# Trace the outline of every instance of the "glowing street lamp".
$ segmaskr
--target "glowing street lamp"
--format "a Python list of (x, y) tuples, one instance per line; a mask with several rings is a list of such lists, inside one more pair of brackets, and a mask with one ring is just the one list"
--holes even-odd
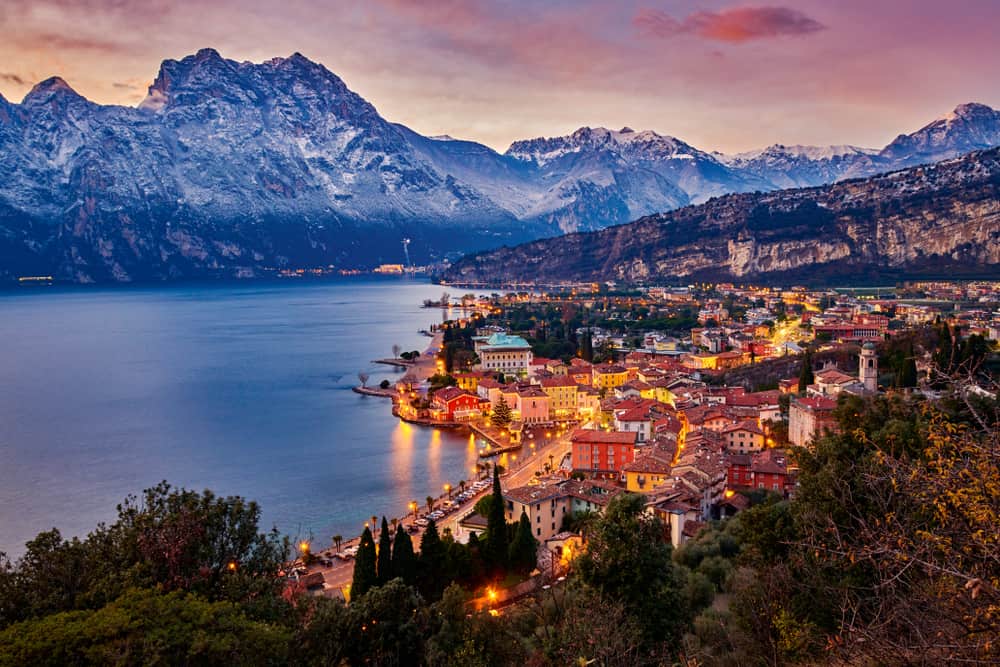
[(412, 513), (413, 513), (414, 517), (415, 519), (417, 515), (418, 504), (416, 500), (411, 500), (409, 504), (409, 508)]
[(444, 490), (447, 494), (450, 499), (451, 496), (452, 486), (450, 483), (446, 483), (443, 487)]

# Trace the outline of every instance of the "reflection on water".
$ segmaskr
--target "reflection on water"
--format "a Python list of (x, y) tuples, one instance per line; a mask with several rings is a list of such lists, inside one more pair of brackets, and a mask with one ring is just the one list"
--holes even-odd
[(55, 525), (66, 535), (84, 535), (100, 521), (113, 520), (117, 502), (165, 478), (175, 485), (249, 497), (261, 502), (264, 526), (326, 542), (331, 534), (356, 535), (363, 521), (376, 515), (402, 516), (410, 499), (440, 494), (443, 485), (465, 478), (477, 459), (464, 433), (413, 426), (392, 418), (388, 400), (351, 393), (359, 371), (370, 374), (369, 384), (398, 379), (398, 370), (368, 361), (391, 355), (392, 345), (423, 350), (430, 340), (418, 333), (439, 316), (419, 306), (426, 299), (438, 299), (441, 287), (407, 280), (351, 280), (311, 284), (179, 286), (158, 288), (51, 290), (0, 294), (0, 549), (15, 557), (23, 553), (24, 542)]

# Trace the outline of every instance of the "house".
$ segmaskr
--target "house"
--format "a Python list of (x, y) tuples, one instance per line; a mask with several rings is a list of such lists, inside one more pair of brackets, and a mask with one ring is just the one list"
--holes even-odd
[(834, 397), (843, 391), (853, 389), (855, 385), (859, 385), (858, 379), (841, 371), (832, 365), (814, 373), (814, 384), (807, 386), (807, 393), (816, 396)]
[(535, 537), (542, 543), (561, 533), (564, 519), (576, 513), (586, 511), (601, 512), (611, 498), (622, 492), (622, 489), (602, 484), (597, 481), (560, 480), (558, 481), (509, 489), (503, 492), (507, 522), (519, 521), (522, 512), (527, 515)]
[(451, 421), (466, 420), (481, 414), (480, 404), (481, 400), (479, 396), (458, 387), (446, 387), (435, 392), (432, 398), (432, 417), (444, 421)]
[(594, 476), (615, 479), (619, 477), (624, 466), (634, 460), (637, 437), (636, 432), (613, 432), (594, 430), (578, 429), (571, 435), (572, 453), (572, 469), (585, 472)]
[(593, 386), (599, 389), (612, 390), (625, 384), (628, 380), (628, 370), (624, 367), (612, 364), (604, 365), (593, 365), (592, 372), (592, 382)]
[(593, 364), (582, 359), (577, 358), (573, 358), (570, 363), (567, 373), (574, 381), (577, 385), (592, 385), (592, 374)]
[(575, 417), (577, 412), (577, 385), (571, 378), (564, 374), (538, 380), (538, 384), (543, 392), (548, 395), (550, 411), (549, 420), (554, 421), (571, 419)]
[(508, 375), (527, 376), (532, 360), (532, 354), (531, 347), (523, 337), (501, 333), (494, 333), (485, 341), (477, 345), (477, 352), (480, 358), (480, 368), (493, 372), (501, 372)]
[(519, 386), (516, 392), (516, 401), (512, 406), (520, 420), (526, 424), (533, 424), (546, 423), (550, 421), (550, 397), (541, 388), (533, 385)]
[(816, 438), (822, 435), (825, 430), (835, 431), (838, 427), (833, 412), (837, 405), (836, 399), (823, 396), (812, 396), (802, 398), (793, 396), (789, 405), (789, 423), (788, 436), (791, 443), (798, 446), (807, 446)]
[(643, 449), (636, 457), (632, 463), (626, 464), (623, 468), (626, 480), (626, 490), (630, 492), (643, 493), (651, 492), (657, 487), (671, 480), (672, 463), (677, 450), (676, 442), (665, 441)]
[(577, 413), (580, 419), (591, 419), (597, 416), (600, 412), (600, 396), (598, 390), (588, 385), (578, 385), (577, 390)]
[(763, 431), (756, 422), (747, 420), (726, 426), (721, 432), (728, 452), (741, 454), (760, 451), (764, 448), (766, 437)]

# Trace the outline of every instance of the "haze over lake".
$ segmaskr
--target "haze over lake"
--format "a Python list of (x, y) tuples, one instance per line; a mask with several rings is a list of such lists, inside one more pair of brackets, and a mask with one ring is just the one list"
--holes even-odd
[(261, 502), (265, 529), (273, 524), (292, 537), (313, 535), (324, 547), (333, 533), (354, 537), (371, 515), (401, 516), (410, 500), (440, 494), (443, 484), (470, 478), (476, 458), (468, 436), (404, 424), (391, 416), (389, 399), (361, 396), (350, 391), (362, 369), (371, 374), (370, 386), (400, 373), (369, 360), (391, 356), (392, 344), (423, 351), (431, 339), (417, 333), (443, 317), (439, 310), (420, 308), (423, 299), (440, 297), (440, 286), (400, 279), (347, 278), (325, 282), (173, 286), (142, 288), (41, 289), (0, 293), (0, 548), (12, 556), (23, 554), (25, 541), (54, 526), (66, 536), (85, 534), (100, 521), (113, 521), (117, 502), (164, 479), (175, 485), (244, 496)]

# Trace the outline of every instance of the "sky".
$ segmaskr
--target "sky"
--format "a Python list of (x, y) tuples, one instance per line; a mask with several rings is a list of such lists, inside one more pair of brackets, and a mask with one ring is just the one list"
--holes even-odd
[(257, 62), (298, 52), (326, 66), (376, 107), (383, 116), (427, 135), (443, 134), (479, 141), (503, 152), (513, 140), (567, 134), (582, 126), (645, 129), (676, 136), (702, 149), (735, 152), (774, 144), (850, 144), (877, 148), (964, 103), (976, 101), (1000, 108), (1000, 0), (773, 0), (777, 4), (678, 0), (503, 0), (269, 0), (197, 2), (185, 0), (0, 0), (0, 94), (16, 103), (39, 81), (58, 74), (83, 96), (97, 102), (134, 105), (143, 98), (163, 59), (177, 59), (211, 46), (227, 58)]

